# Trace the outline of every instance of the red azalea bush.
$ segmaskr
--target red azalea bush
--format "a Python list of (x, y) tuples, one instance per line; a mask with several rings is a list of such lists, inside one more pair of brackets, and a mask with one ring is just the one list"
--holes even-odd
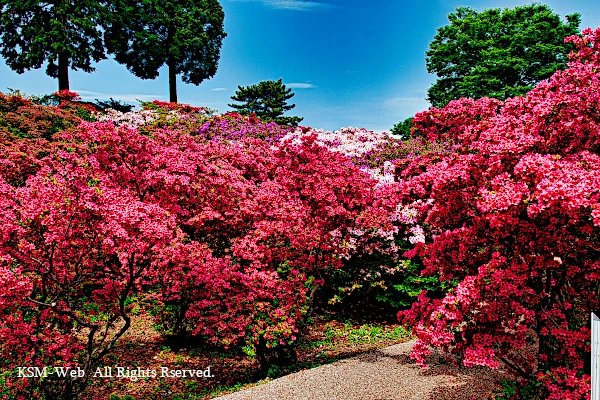
[(44, 106), (35, 104), (32, 100), (16, 95), (7, 95), (0, 93), (0, 172), (7, 182), (16, 185), (24, 185), (27, 178), (33, 174), (41, 167), (40, 160), (44, 157), (53, 152), (55, 148), (64, 146), (56, 140), (57, 135), (61, 132), (75, 129), (82, 120), (73, 109), (63, 109), (53, 106)]
[(480, 365), (496, 368), (503, 362), (527, 381), (538, 380), (542, 385), (537, 396), (547, 399), (588, 399), (590, 378), (586, 363), (590, 349), (589, 314), (600, 311), (599, 285), (600, 279), (600, 68), (599, 57), (600, 29), (594, 31), (587, 29), (583, 38), (566, 38), (578, 47), (567, 70), (558, 72), (522, 98), (509, 99), (503, 104), (490, 99), (454, 101), (442, 110), (433, 109), (415, 116), (414, 125), (431, 138), (452, 139), (458, 144), (454, 153), (416, 169), (410, 163), (398, 176), (407, 180), (406, 199), (431, 199), (430, 203), (420, 209), (423, 224), (429, 227), (430, 243), (416, 248), (410, 255), (423, 255), (426, 274), (440, 273), (443, 280), (454, 283), (455, 288), (442, 298), (429, 298), (424, 292), (411, 310), (399, 313), (400, 320), (411, 325), (418, 339), (411, 356), (421, 365), (425, 365), (430, 346), (443, 348), (461, 356), (465, 366)]
[(387, 230), (389, 219), (376, 199), (376, 181), (343, 156), (316, 144), (313, 137), (305, 137), (299, 143), (285, 142), (276, 146), (252, 137), (236, 141), (214, 142), (174, 129), (156, 127), (150, 136), (126, 125), (117, 128), (110, 122), (83, 123), (52, 138), (59, 144), (50, 146), (31, 171), (23, 173), (24, 182), (14, 182), (9, 163), (1, 171), (2, 185), (0, 200), (4, 210), (0, 244), (3, 286), (11, 291), (0, 304), (2, 345), (0, 349), (5, 360), (3, 382), (13, 395), (74, 397), (85, 388), (88, 379), (24, 379), (16, 376), (18, 366), (65, 366), (82, 368), (88, 378), (131, 323), (131, 295), (141, 292), (157, 301), (157, 321), (165, 331), (181, 337), (193, 335), (226, 346), (251, 342), (256, 345), (258, 358), (265, 364), (272, 362), (272, 348), (291, 350), (299, 335), (316, 289), (321, 285), (326, 271), (340, 267), (352, 229)]
[[(129, 128), (114, 129), (111, 124), (87, 124), (79, 133), (64, 138), (76, 143), (102, 166), (112, 182), (133, 191), (145, 201), (152, 201), (177, 217), (182, 230), (194, 245), (180, 247), (181, 252), (168, 256), (152, 283), (162, 288), (163, 300), (171, 305), (169, 314), (162, 313), (162, 324), (172, 334), (198, 333), (229, 346), (236, 339), (264, 340), (268, 332), (283, 331), (288, 343), (298, 337), (289, 333), (290, 329), (297, 333), (307, 308), (305, 292), (320, 282), (314, 276), (342, 264), (339, 254), (346, 251), (342, 242), (351, 227), (373, 223), (366, 216), (373, 199), (375, 182), (343, 157), (315, 144), (314, 139), (306, 138), (300, 145), (284, 144), (272, 149), (267, 143), (254, 139), (233, 143), (202, 143), (192, 136), (175, 131), (156, 131), (153, 138), (146, 137)], [(266, 311), (265, 307), (274, 307), (272, 312), (288, 319), (283, 326), (272, 317), (273, 325), (258, 331)], [(189, 252), (204, 254), (202, 263), (195, 267)], [(215, 318), (224, 321), (236, 317), (242, 322), (214, 324)], [(233, 301), (237, 295), (256, 299), (251, 301)], [(210, 318), (212, 304), (219, 304), (218, 313)], [(175, 262), (176, 255), (188, 261)], [(260, 312), (255, 308), (258, 303), (264, 304)], [(294, 290), (280, 288), (293, 284)], [(231, 310), (225, 311), (224, 304), (230, 304)], [(278, 343), (265, 340), (269, 347)]]
[[(137, 200), (132, 194), (111, 184), (93, 162), (65, 152), (60, 152), (45, 159), (44, 166), (33, 176), (29, 177), (25, 186), (16, 188), (0, 182), (2, 215), (0, 240), (0, 284), (4, 293), (0, 298), (0, 349), (3, 371), (13, 371), (1, 376), (2, 385), (19, 398), (74, 398), (85, 388), (87, 380), (103, 357), (130, 326), (131, 318), (128, 297), (139, 288), (140, 278), (151, 266), (156, 252), (176, 238), (174, 219), (158, 206)], [(45, 379), (19, 377), (17, 367), (36, 367), (61, 367), (80, 368), (87, 377), (61, 379), (54, 374)]]
[(154, 100), (151, 102), (143, 102), (142, 105), (143, 109), (150, 110), (162, 109), (172, 111), (177, 111), (186, 113), (205, 112), (209, 110), (204, 107), (198, 107), (179, 103), (162, 101), (158, 100)]
[(57, 107), (50, 107), (33, 104), (33, 101), (16, 95), (7, 95), (0, 92), (0, 128), (9, 135), (4, 137), (3, 142), (10, 140), (12, 141), (27, 138), (43, 138), (51, 141), (55, 133), (77, 126), (82, 119), (72, 110), (64, 110)]
[(68, 90), (60, 90), (49, 95), (39, 96), (32, 96), (30, 97), (36, 104), (50, 106), (55, 106), (60, 109), (67, 110), (71, 110), (81, 118), (87, 121), (94, 121), (93, 114), (103, 110), (103, 107), (97, 104), (91, 102), (83, 101), (81, 97), (78, 93)]

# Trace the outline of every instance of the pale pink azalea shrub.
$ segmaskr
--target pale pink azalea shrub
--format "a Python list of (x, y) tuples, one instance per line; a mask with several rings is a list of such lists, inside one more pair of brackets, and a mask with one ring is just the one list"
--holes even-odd
[(316, 135), (316, 142), (320, 145), (327, 148), (332, 151), (339, 153), (349, 158), (357, 164), (363, 164), (368, 157), (369, 154), (385, 145), (390, 141), (394, 140), (390, 135), (385, 132), (378, 133), (364, 128), (344, 127), (338, 130), (332, 132), (321, 129), (312, 129), (299, 127), (288, 133), (283, 139), (298, 143), (303, 136)]
[[(143, 125), (150, 124), (158, 119), (160, 115), (158, 111), (152, 110), (131, 111), (125, 112), (117, 111), (112, 109), (108, 109), (97, 113), (97, 121), (104, 122), (112, 121), (117, 126), (127, 125), (133, 128), (137, 128)], [(174, 112), (167, 115), (165, 119), (169, 120), (169, 116), (173, 119), (177, 118)]]
[(399, 313), (401, 321), (410, 324), (418, 339), (411, 356), (425, 366), (431, 347), (439, 347), (459, 355), (466, 366), (481, 365), (497, 369), (502, 362), (527, 382), (540, 381), (539, 397), (547, 399), (588, 399), (590, 378), (586, 363), (590, 349), (589, 314), (600, 311), (598, 291), (600, 272), (599, 220), (600, 196), (600, 67), (598, 53), (600, 31), (584, 30), (584, 38), (567, 38), (578, 45), (567, 70), (558, 72), (522, 98), (507, 99), (504, 104), (488, 99), (454, 101), (442, 110), (432, 109), (415, 117), (415, 126), (433, 139), (453, 139), (457, 147), (454, 152), (424, 165), (418, 159), (400, 169), (399, 180), (406, 180), (405, 201), (428, 198), (432, 201), (420, 210), (422, 221), (428, 228), (431, 241), (424, 246), (417, 246), (410, 255), (424, 257), (425, 275), (439, 273), (442, 280), (454, 283), (454, 288), (441, 298), (429, 298), (424, 292), (410, 310)]

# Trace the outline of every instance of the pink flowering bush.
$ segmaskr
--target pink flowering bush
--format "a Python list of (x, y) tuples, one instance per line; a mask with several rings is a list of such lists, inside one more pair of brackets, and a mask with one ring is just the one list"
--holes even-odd
[[(420, 262), (407, 264), (400, 256), (409, 243), (407, 233), (401, 225), (405, 223), (394, 219), (393, 212), (398, 206), (398, 197), (384, 187), (394, 187), (395, 165), (389, 161), (373, 163), (381, 167), (370, 168), (371, 160), (376, 150), (383, 160), (409, 156), (415, 153), (434, 151), (435, 146), (404, 144), (384, 133), (375, 133), (364, 129), (346, 128), (332, 133), (301, 127), (295, 130), (272, 123), (263, 123), (251, 115), (243, 117), (233, 112), (208, 118), (199, 129), (177, 123), (168, 123), (168, 132), (188, 133), (201, 141), (221, 143), (219, 154), (232, 154), (231, 150), (243, 145), (245, 154), (252, 150), (248, 157), (240, 158), (238, 154), (229, 160), (243, 169), (243, 176), (260, 171), (263, 176), (273, 165), (268, 156), (273, 151), (265, 144), (275, 145), (279, 143), (298, 146), (313, 135), (315, 144), (332, 152), (343, 155), (337, 159), (349, 166), (347, 159), (377, 180), (374, 196), (386, 199), (384, 209), (379, 210), (380, 218), (385, 218), (391, 229), (367, 232), (359, 229), (351, 230), (349, 237), (341, 238), (344, 250), (340, 254), (344, 268), (334, 270), (327, 278), (329, 289), (321, 293), (319, 301), (329, 301), (344, 307), (351, 298), (361, 298), (366, 302), (386, 303), (394, 307), (400, 304), (406, 306), (420, 291), (422, 278), (419, 277)], [(158, 127), (151, 120), (149, 124), (140, 123), (140, 132), (152, 131), (152, 136), (157, 137)], [(234, 232), (244, 226), (240, 220), (236, 220), (225, 229), (234, 237)], [(167, 117), (173, 121), (182, 120), (190, 114), (179, 114), (169, 111)], [(427, 279), (427, 288), (432, 289), (436, 284), (437, 278)], [(252, 178), (254, 185), (262, 184), (264, 178), (256, 176)], [(155, 111), (155, 110), (127, 113), (132, 116)], [(402, 284), (408, 279), (414, 282), (408, 287)], [(100, 120), (112, 119), (112, 115), (106, 114)], [(313, 171), (316, 177), (320, 177), (321, 171)], [(337, 235), (342, 232), (335, 230), (330, 233)], [(123, 119), (118, 118), (115, 122), (120, 124)], [(260, 215), (251, 217), (260, 220)], [(261, 141), (250, 141), (252, 137)], [(416, 225), (410, 229), (421, 229)], [(185, 321), (182, 317), (176, 321)]]
[(79, 367), (88, 376), (131, 324), (130, 308), (125, 301), (138, 288), (140, 278), (152, 264), (157, 250), (173, 241), (175, 237), (175, 220), (158, 206), (139, 201), (128, 192), (111, 184), (98, 168), (97, 163), (63, 151), (59, 151), (46, 159), (42, 168), (34, 175), (28, 178), (25, 186), (16, 188), (8, 185), (0, 177), (2, 215), (0, 241), (0, 284), (7, 294), (0, 296), (0, 348), (3, 370), (14, 372), (3, 378), (3, 384), (18, 398), (46, 397), (51, 398), (73, 398), (85, 388), (87, 378), (61, 379), (55, 376), (44, 380), (19, 377), (14, 369), (24, 366), (39, 367), (50, 366)]
[(54, 140), (60, 132), (72, 130), (76, 128), (82, 120), (74, 108), (61, 108), (54, 106), (43, 106), (35, 104), (32, 100), (15, 95), (7, 95), (0, 93), (0, 173), (8, 183), (19, 186), (24, 185), (28, 177), (35, 173), (41, 166), (40, 160), (49, 154), (53, 148), (61, 147), (65, 144)]
[(402, 141), (384, 132), (380, 133), (351, 127), (332, 132), (299, 127), (285, 136), (282, 140), (298, 143), (304, 138), (314, 136), (316, 144), (345, 157), (377, 181), (374, 193), (374, 200), (369, 211), (371, 215), (378, 215), (380, 222), (385, 220), (386, 228), (368, 229), (352, 229), (344, 240), (345, 251), (341, 254), (343, 267), (329, 272), (323, 288), (318, 293), (319, 300), (325, 307), (354, 315), (358, 313), (368, 314), (394, 315), (398, 308), (409, 307), (423, 289), (441, 293), (447, 285), (434, 276), (422, 277), (420, 273), (423, 268), (420, 259), (406, 260), (403, 253), (411, 249), (414, 245), (425, 241), (423, 228), (414, 217), (412, 208), (401, 204), (402, 185), (398, 182), (396, 169), (416, 158), (427, 160), (446, 154), (453, 149), (450, 144), (439, 141), (427, 141), (420, 139)]
[(285, 125), (279, 125), (274, 122), (263, 122), (252, 113), (248, 116), (244, 116), (234, 112), (231, 112), (215, 116), (207, 120), (200, 126), (189, 132), (202, 140), (218, 142), (243, 140), (249, 138), (254, 138), (262, 140), (270, 144), (277, 144), (292, 128)]
[(316, 130), (299, 127), (294, 130), (289, 132), (283, 139), (286, 140), (299, 141), (301, 137), (312, 135), (316, 135), (316, 142), (332, 151), (342, 154), (350, 159), (359, 165), (363, 164), (370, 153), (393, 140), (386, 132), (378, 133), (361, 128), (345, 127), (333, 132), (327, 131), (320, 129)]
[[(266, 349), (291, 346), (297, 341), (316, 289), (321, 285), (326, 272), (340, 267), (352, 229), (385, 229), (386, 219), (372, 209), (377, 183), (343, 156), (316, 144), (313, 137), (305, 137), (298, 143), (284, 142), (274, 147), (265, 141), (252, 138), (234, 141), (205, 141), (196, 135), (169, 128), (156, 128), (150, 137), (127, 124), (117, 127), (111, 122), (81, 123), (77, 130), (62, 133), (59, 140), (68, 147), (40, 161), (42, 165), (34, 177), (46, 177), (45, 165), (54, 165), (52, 159), (68, 159), (88, 167), (93, 173), (86, 184), (102, 199), (112, 190), (122, 193), (122, 204), (142, 204), (154, 207), (162, 217), (172, 221), (170, 237), (163, 245), (153, 247), (148, 256), (152, 259), (135, 278), (135, 283), (128, 290), (142, 290), (158, 301), (157, 322), (164, 332), (182, 337), (192, 335), (226, 346), (248, 343), (256, 344), (259, 357), (267, 360)], [(86, 327), (71, 317), (69, 323)], [(107, 188), (97, 186), (101, 181)], [(74, 206), (70, 201), (65, 207)]]
[(442, 110), (433, 109), (416, 115), (414, 125), (431, 139), (453, 140), (457, 146), (453, 153), (424, 163), (418, 158), (398, 170), (398, 179), (406, 182), (405, 201), (430, 198), (419, 210), (420, 219), (428, 227), (429, 243), (415, 247), (407, 256), (424, 257), (424, 275), (439, 273), (443, 281), (451, 282), (453, 287), (444, 297), (430, 297), (424, 292), (411, 309), (398, 314), (402, 322), (409, 323), (418, 339), (411, 356), (421, 365), (426, 365), (430, 347), (439, 347), (459, 355), (466, 366), (479, 365), (497, 369), (502, 362), (527, 381), (537, 380), (542, 384), (536, 396), (546, 399), (588, 399), (590, 378), (585, 361), (589, 357), (590, 345), (589, 314), (600, 311), (599, 283), (600, 273), (600, 192), (600, 66), (599, 59), (600, 28), (594, 31), (587, 29), (582, 37), (566, 38), (577, 46), (567, 70), (558, 72), (522, 98), (507, 99), (505, 103), (489, 99), (453, 101)]
[(274, 147), (261, 140), (251, 138), (234, 142), (205, 142), (197, 136), (167, 128), (155, 128), (151, 137), (126, 124), (116, 128), (112, 122), (81, 123), (78, 128), (58, 134), (59, 146), (50, 146), (23, 183), (9, 185), (10, 168), (3, 169), (0, 178), (0, 205), (3, 211), (0, 232), (0, 278), (7, 295), (0, 297), (0, 348), (3, 365), (2, 383), (14, 396), (73, 398), (85, 388), (89, 378), (26, 379), (17, 376), (18, 366), (62, 366), (82, 369), (88, 378), (132, 323), (130, 296), (136, 292), (146, 293), (164, 306), (158, 320), (171, 332), (200, 336), (226, 346), (247, 342), (256, 344), (259, 357), (268, 362), (267, 349), (295, 344), (315, 290), (321, 284), (320, 273), (341, 266), (339, 253), (345, 250), (342, 239), (353, 225), (374, 223), (366, 214), (376, 182), (340, 155), (331, 152), (307, 138), (299, 144), (287, 143)]

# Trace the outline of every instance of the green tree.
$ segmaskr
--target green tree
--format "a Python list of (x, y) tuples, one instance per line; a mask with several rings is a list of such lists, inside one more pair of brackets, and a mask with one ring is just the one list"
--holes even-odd
[(268, 121), (273, 121), (279, 124), (286, 124), (296, 126), (304, 118), (283, 116), (284, 113), (294, 108), (295, 104), (287, 105), (287, 101), (292, 98), (295, 94), (282, 83), (282, 78), (277, 81), (263, 81), (258, 84), (245, 87), (239, 86), (235, 94), (231, 99), (242, 104), (229, 104), (229, 106), (237, 110), (241, 115), (247, 115), (254, 112), (261, 120)]
[(564, 37), (579, 33), (580, 14), (566, 15), (566, 24), (546, 5), (534, 4), (508, 9), (489, 9), (479, 12), (467, 7), (458, 7), (455, 12), (448, 15), (450, 24), (439, 28), (426, 53), (426, 64), (428, 72), (437, 74), (439, 78), (428, 90), (428, 99), (432, 105), (439, 108), (445, 106), (449, 101), (463, 97), (478, 98), (487, 96), (503, 100), (509, 97), (522, 96), (540, 81), (546, 79), (559, 69), (564, 69), (572, 46), (564, 43)]
[(48, 62), (46, 73), (53, 78), (58, 78), (59, 90), (69, 90), (69, 68), (76, 70), (80, 69), (88, 73), (96, 70), (91, 65), (92, 60), (96, 62), (106, 58), (101, 27), (108, 28), (115, 13), (115, 3), (109, 0), (55, 0), (47, 2), (16, 0), (0, 0), (0, 53), (10, 68), (20, 74), (28, 70), (41, 68), (44, 62)]
[(391, 134), (399, 136), (401, 140), (406, 140), (410, 139), (411, 135), (411, 131), (412, 123), (414, 117), (409, 117), (402, 121), (401, 121), (394, 125), (390, 132)]
[(181, 73), (183, 82), (198, 85), (203, 81), (214, 76), (217, 70), (222, 42), (226, 35), (223, 25), (224, 11), (217, 0), (122, 0), (125, 4), (119, 15), (119, 22), (112, 24), (105, 36), (108, 51), (115, 54), (115, 60), (124, 65), (136, 76), (142, 79), (155, 79), (159, 74), (158, 69), (166, 64), (168, 68), (170, 101), (177, 102), (177, 75)]

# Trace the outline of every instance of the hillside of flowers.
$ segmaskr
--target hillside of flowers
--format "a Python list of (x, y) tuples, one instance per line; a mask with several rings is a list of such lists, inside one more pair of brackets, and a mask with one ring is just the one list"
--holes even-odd
[(486, 98), (455, 100), (446, 107), (418, 113), (413, 122), (413, 139), (404, 142), (389, 135), (350, 127), (333, 132), (283, 126), (234, 113), (216, 114), (205, 108), (156, 101), (143, 104), (143, 109), (124, 113), (80, 102), (74, 92), (56, 93), (56, 105), (44, 105), (19, 95), (0, 95), (0, 395), (4, 399), (77, 398), (90, 384), (88, 377), (35, 379), (18, 377), (18, 367), (64, 366), (84, 371), (87, 377), (102, 364), (137, 318), (135, 297), (151, 302), (157, 330), (168, 337), (209, 342), (224, 349), (253, 345), (262, 368), (267, 368), (275, 354), (292, 354), (311, 314), (325, 307), (341, 309), (377, 304), (394, 313), (418, 338), (411, 357), (424, 367), (434, 346), (456, 356), (466, 366), (506, 367), (519, 376), (519, 390), (535, 390), (538, 399), (589, 399), (590, 312), (600, 312), (600, 30), (587, 30), (582, 37), (566, 38), (577, 46), (567, 70), (558, 72), (524, 96), (501, 101)]

